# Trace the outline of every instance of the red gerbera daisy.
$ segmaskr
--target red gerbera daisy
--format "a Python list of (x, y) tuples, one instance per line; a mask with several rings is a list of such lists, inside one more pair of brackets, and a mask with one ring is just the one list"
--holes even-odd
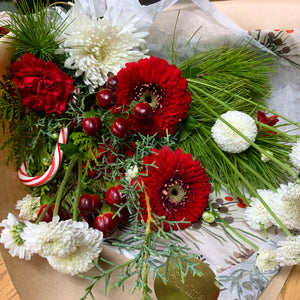
[[(150, 164), (155, 163), (155, 167), (149, 167), (147, 175), (140, 178), (144, 181), (150, 200), (151, 211), (158, 216), (165, 216), (166, 220), (173, 221), (189, 221), (190, 223), (179, 223), (179, 227), (183, 229), (189, 226), (194, 222), (198, 221), (207, 204), (210, 191), (210, 184), (204, 168), (201, 164), (199, 160), (193, 158), (191, 154), (185, 154), (179, 147), (175, 152), (165, 146), (161, 150), (153, 149), (152, 154), (144, 158), (144, 164)], [(141, 210), (144, 220), (147, 221), (147, 211), (145, 199), (145, 195), (143, 193), (140, 198)], [(165, 222), (163, 230), (170, 231), (170, 226)], [(171, 227), (176, 230), (177, 226)]]
[(151, 56), (150, 58), (141, 59), (137, 62), (127, 63), (125, 68), (121, 69), (117, 74), (118, 82), (116, 93), (118, 98), (117, 102), (117, 106), (123, 105), (127, 108), (132, 101), (145, 102), (151, 106), (153, 113), (151, 117), (146, 119), (139, 119), (130, 114), (128, 120), (130, 124), (132, 132), (136, 133), (139, 132), (145, 135), (152, 135), (156, 133), (158, 137), (164, 136), (167, 129), (169, 134), (173, 135), (175, 130), (175, 125), (187, 116), (187, 112), (191, 101), (190, 93), (187, 90), (187, 80), (181, 76), (181, 71), (174, 65), (169, 65), (166, 60)]

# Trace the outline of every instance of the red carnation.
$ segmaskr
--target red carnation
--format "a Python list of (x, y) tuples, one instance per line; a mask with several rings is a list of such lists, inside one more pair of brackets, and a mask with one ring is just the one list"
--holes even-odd
[(132, 101), (144, 102), (149, 103), (153, 111), (152, 117), (145, 119), (136, 118), (134, 114), (129, 115), (128, 119), (133, 133), (141, 132), (144, 135), (152, 135), (156, 133), (158, 137), (164, 136), (167, 129), (169, 134), (173, 135), (175, 130), (175, 125), (187, 116), (187, 112), (191, 101), (190, 93), (187, 90), (187, 80), (182, 78), (181, 71), (174, 65), (169, 65), (166, 60), (151, 56), (150, 58), (141, 59), (137, 62), (127, 63), (125, 68), (121, 69), (117, 74), (118, 82), (116, 93), (118, 98), (116, 106), (124, 105), (126, 109)]
[[(277, 122), (279, 122), (278, 116), (277, 115), (273, 115), (269, 117), (266, 116), (265, 112), (259, 111), (257, 113), (257, 119), (258, 121), (267, 125), (272, 126), (276, 125)], [(271, 130), (268, 130), (264, 128), (261, 128), (260, 131), (265, 131), (265, 135), (273, 134), (277, 134), (278, 133)]]
[(64, 112), (67, 101), (71, 93), (74, 89), (73, 83), (73, 79), (63, 72), (52, 62), (47, 62), (40, 59), (38, 60), (32, 53), (27, 53), (18, 61), (17, 61), (11, 65), (12, 75), (11, 81), (16, 84), (22, 100), (22, 104), (34, 110), (43, 111), (49, 114), (53, 113), (60, 114)]
[[(139, 176), (144, 181), (150, 200), (151, 211), (158, 216), (165, 216), (166, 220), (173, 221), (189, 221), (190, 223), (179, 223), (179, 227), (183, 229), (189, 226), (194, 222), (198, 221), (207, 204), (210, 191), (210, 184), (204, 168), (201, 165), (200, 161), (196, 159), (194, 161), (191, 154), (185, 154), (179, 147), (175, 152), (165, 146), (161, 150), (153, 149), (151, 155), (144, 158), (143, 163), (148, 164), (155, 163), (155, 167), (148, 167), (148, 176)], [(141, 193), (140, 201), (142, 214), (145, 222), (147, 219), (147, 211), (145, 199), (145, 195)], [(171, 227), (165, 223), (164, 230), (169, 231)], [(172, 226), (173, 230), (177, 230), (177, 226)]]

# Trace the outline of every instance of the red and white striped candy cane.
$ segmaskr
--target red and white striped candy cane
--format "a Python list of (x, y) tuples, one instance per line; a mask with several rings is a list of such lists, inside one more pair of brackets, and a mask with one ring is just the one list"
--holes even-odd
[(30, 177), (27, 172), (27, 167), (26, 162), (23, 162), (21, 166), (18, 171), (18, 176), (21, 182), (26, 185), (29, 186), (39, 186), (44, 184), (48, 182), (53, 179), (53, 178), (57, 173), (60, 167), (62, 160), (63, 155), (63, 151), (60, 148), (59, 143), (62, 144), (66, 144), (68, 135), (68, 129), (63, 126), (60, 132), (60, 134), (56, 146), (53, 159), (50, 166), (49, 167), (46, 172), (39, 176), (35, 177)]

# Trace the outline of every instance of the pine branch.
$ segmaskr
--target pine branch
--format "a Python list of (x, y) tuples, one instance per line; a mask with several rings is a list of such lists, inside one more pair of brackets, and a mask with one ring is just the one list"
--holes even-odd
[(61, 62), (62, 67), (63, 65), (63, 56), (55, 53), (63, 41), (62, 39), (58, 40), (58, 39), (67, 27), (66, 20), (62, 21), (54, 9), (47, 9), (49, 5), (49, 1), (44, 2), (40, 1), (33, 1), (33, 13), (28, 5), (27, 1), (21, 0), (16, 4), (17, 14), (13, 13), (9, 13), (11, 19), (11, 23), (9, 29), (13, 34), (9, 42), (10, 46), (16, 50), (13, 59), (15, 60), (27, 53), (31, 53), (37, 57), (47, 61)]

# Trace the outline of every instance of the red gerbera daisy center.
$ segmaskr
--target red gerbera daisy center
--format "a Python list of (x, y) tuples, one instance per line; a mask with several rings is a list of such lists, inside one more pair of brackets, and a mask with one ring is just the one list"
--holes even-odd
[(134, 100), (136, 101), (148, 103), (151, 107), (154, 112), (158, 107), (162, 107), (162, 100), (164, 96), (164, 91), (154, 84), (148, 83), (143, 83), (142, 85), (138, 86), (135, 87), (135, 96)]
[(177, 206), (184, 206), (188, 197), (187, 195), (188, 193), (188, 186), (184, 184), (181, 180), (177, 179), (172, 179), (172, 180), (165, 184), (164, 188), (162, 191), (162, 200), (165, 205), (167, 204), (167, 203), (172, 205), (172, 207)]

